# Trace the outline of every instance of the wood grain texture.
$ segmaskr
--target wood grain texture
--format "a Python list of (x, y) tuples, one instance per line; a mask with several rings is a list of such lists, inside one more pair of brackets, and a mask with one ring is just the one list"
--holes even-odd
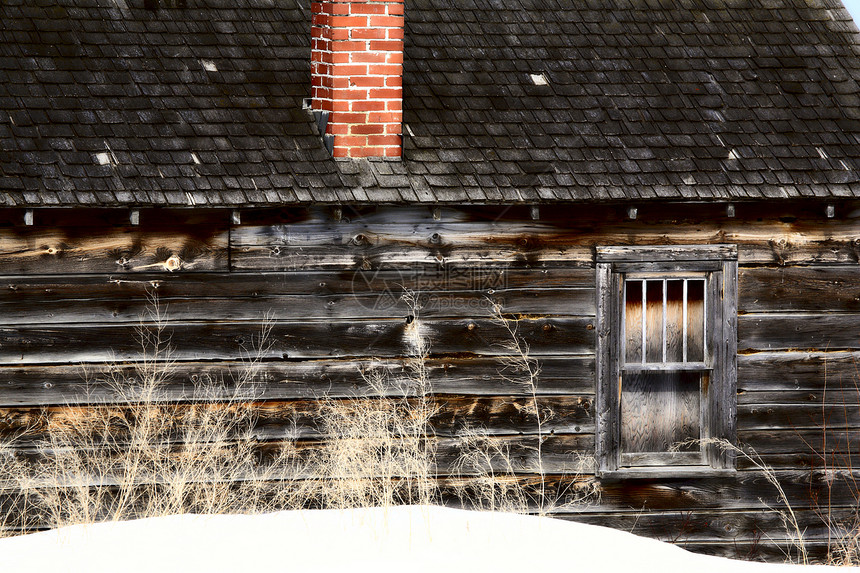
[(310, 270), (298, 273), (283, 271), (259, 271), (244, 273), (207, 272), (184, 274), (143, 273), (132, 276), (113, 277), (109, 274), (3, 276), (0, 283), (0, 303), (26, 303), (133, 298), (139, 298), (150, 290), (164, 300), (175, 298), (246, 298), (288, 295), (338, 295), (374, 293), (391, 289), (391, 285), (419, 292), (439, 292), (520, 289), (532, 290), (575, 289), (593, 290), (595, 282), (594, 269), (572, 268), (542, 269), (485, 269), (467, 266), (454, 266), (429, 270), (333, 271)]
[(821, 352), (775, 351), (738, 355), (738, 388), (740, 392), (763, 391), (798, 391), (809, 390), (823, 395), (830, 389), (856, 389), (860, 383), (860, 352), (844, 351)]
[[(621, 453), (668, 453), (675, 444), (691, 440), (699, 440), (702, 436), (701, 401), (701, 373), (695, 372), (672, 373), (664, 372), (623, 373), (620, 411), (621, 423)], [(698, 446), (685, 448), (697, 450)]]
[(777, 313), (740, 315), (738, 319), (738, 350), (743, 353), (759, 351), (789, 350), (802, 351), (820, 351), (851, 350), (860, 348), (860, 315), (851, 313), (838, 314), (824, 313)]
[(857, 264), (860, 259), (860, 243), (856, 242), (860, 224), (855, 220), (799, 221), (792, 222), (735, 220), (698, 222), (684, 226), (659, 222), (631, 221), (608, 221), (598, 226), (591, 220), (545, 221), (416, 222), (404, 223), (393, 215), (386, 221), (336, 223), (311, 220), (289, 225), (242, 226), (235, 230), (231, 239), (231, 263), (236, 270), (262, 269), (361, 268), (371, 269), (458, 264), (482, 265), (488, 267), (593, 266), (593, 247), (603, 245), (738, 244), (738, 260), (742, 265), (761, 264), (784, 266), (798, 264)]
[(771, 267), (754, 267), (741, 269), (739, 273), (739, 310), (744, 313), (815, 312), (860, 312), (860, 269), (856, 264), (847, 266)]
[[(337, 321), (274, 322), (271, 326), (267, 346), (261, 353), (262, 358), (294, 360), (312, 358), (409, 356), (413, 351), (407, 330), (412, 327), (404, 320), (355, 321)], [(136, 334), (136, 325), (85, 324), (87, 325), (0, 327), (0, 364), (17, 364), (81, 363), (139, 359), (142, 352)], [(252, 323), (218, 322), (170, 323), (165, 331), (174, 346), (173, 357), (177, 360), (241, 360), (254, 351), (255, 339), (259, 340), (260, 326)], [(482, 313), (481, 318), (421, 321), (421, 335), (431, 343), (431, 354), (448, 353), (500, 356), (510, 352), (504, 347), (511, 337), (505, 327)], [(529, 343), (532, 356), (592, 353), (594, 341), (594, 318), (541, 318), (520, 320), (520, 333)]]
[(228, 228), (205, 225), (197, 228), (190, 226), (159, 228), (127, 227), (55, 228), (24, 227), (0, 228), (0, 274), (13, 275), (36, 274), (126, 273), (180, 272), (226, 270), (228, 258)]
[[(235, 393), (237, 382), (247, 373), (251, 381), (242, 383), (257, 400), (311, 399), (326, 396), (335, 398), (366, 395), (371, 392), (361, 374), (377, 370), (393, 382), (408, 376), (406, 359), (326, 359), (286, 362), (277, 360), (254, 364), (246, 362), (178, 362), (171, 365), (169, 375), (160, 387), (161, 395), (168, 400), (193, 400), (195, 389), (203, 385), (214, 399), (225, 399)], [(116, 365), (92, 364), (90, 365), (0, 366), (0, 406), (69, 405), (95, 403), (114, 403), (122, 399), (110, 381), (112, 376), (121, 381), (136, 381), (141, 376), (138, 366), (133, 364)], [(526, 396), (531, 392), (517, 377), (504, 372), (498, 358), (451, 356), (427, 359), (425, 366), (428, 382), (434, 394), (489, 395)], [(540, 371), (535, 390), (538, 395), (559, 394), (590, 396), (594, 393), (594, 358), (589, 356), (546, 356), (538, 361)], [(395, 388), (389, 395), (398, 394)]]
[[(258, 296), (187, 298), (183, 297), (159, 298), (158, 302), (169, 321), (209, 321), (213, 320), (258, 322), (270, 317), (278, 320), (361, 319), (386, 319), (406, 317), (415, 311), (403, 298), (404, 291), (392, 284), (392, 289), (374, 293), (323, 295), (298, 295)], [(504, 313), (551, 316), (594, 316), (593, 291), (582, 289), (559, 289), (550, 291), (523, 289), (488, 290), (479, 291), (415, 292), (422, 317), (489, 317), (493, 315), (493, 304), (498, 305)], [(0, 325), (27, 325), (47, 320), (54, 324), (108, 323), (133, 324), (147, 320), (152, 309), (151, 291), (134, 297), (29, 303), (0, 303)]]
[[(490, 396), (449, 396), (433, 398), (431, 405), (434, 412), (430, 422), (433, 433), (438, 436), (454, 436), (468, 428), (495, 434), (534, 434), (538, 430), (537, 415), (530, 397)], [(20, 445), (32, 445), (47, 439), (48, 432), (53, 429), (86, 427), (93, 420), (117, 420), (116, 427), (111, 438), (120, 442), (128, 439), (126, 427), (120, 420), (133, 420), (134, 406), (114, 405), (110, 406), (64, 406), (29, 408), (0, 408), (0, 422), (5, 432), (17, 436)], [(325, 412), (331, 407), (347, 412), (374, 407), (375, 398), (368, 398), (364, 401), (348, 400), (304, 400), (255, 402), (249, 405), (254, 415), (255, 424), (254, 435), (259, 440), (318, 438), (325, 436)], [(593, 433), (593, 399), (589, 397), (563, 396), (543, 396), (538, 398), (537, 408), (541, 411), (543, 431), (547, 433)], [(170, 416), (180, 420), (195, 420), (199, 411), (224, 408), (224, 404), (208, 402), (199, 404), (167, 404), (153, 407), (159, 415)], [(241, 407), (242, 403), (238, 402), (225, 406), (233, 409)]]

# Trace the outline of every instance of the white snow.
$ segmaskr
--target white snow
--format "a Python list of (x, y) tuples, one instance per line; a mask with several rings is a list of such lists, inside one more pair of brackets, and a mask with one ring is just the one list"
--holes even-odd
[(749, 563), (693, 554), (675, 546), (611, 529), (554, 519), (501, 513), (477, 512), (425, 506), (370, 509), (290, 511), (263, 515), (171, 516), (134, 521), (77, 526), (0, 540), (0, 568), (4, 573), (53, 571), (74, 572), (245, 572), (258, 571), (414, 573), (566, 571), (599, 572), (724, 573), (728, 571), (799, 573), (814, 568), (789, 565)]

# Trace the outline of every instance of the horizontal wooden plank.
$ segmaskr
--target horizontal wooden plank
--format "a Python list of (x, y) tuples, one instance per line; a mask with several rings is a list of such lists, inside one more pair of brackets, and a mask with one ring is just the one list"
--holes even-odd
[[(378, 357), (407, 356), (413, 353), (416, 333), (425, 340), (433, 354), (455, 354), (504, 355), (510, 352), (506, 347), (512, 338), (504, 325), (482, 316), (474, 319), (421, 320), (419, 326), (406, 320), (273, 322), (265, 346), (260, 351), (260, 358), (294, 359), (336, 357)], [(132, 360), (140, 358), (141, 350), (135, 326), (96, 324), (49, 326), (0, 327), (0, 364), (29, 364), (103, 362), (111, 360)], [(225, 322), (221, 323), (171, 323), (163, 334), (171, 339), (174, 360), (240, 360), (248, 356), (259, 339), (260, 327), (254, 324)], [(594, 353), (594, 318), (524, 318), (518, 322), (519, 334), (530, 345), (530, 353), (535, 356), (568, 354), (572, 355)]]
[(860, 389), (853, 387), (837, 387), (833, 384), (824, 391), (794, 390), (752, 392), (742, 391), (738, 393), (738, 403), (743, 405), (766, 404), (818, 404), (841, 405), (856, 408), (860, 407)]
[(72, 228), (0, 227), (0, 274), (10, 275), (33, 274), (128, 273), (181, 272), (223, 270), (227, 269), (229, 232), (226, 226), (198, 225), (169, 227), (76, 227)]
[[(787, 533), (782, 518), (776, 511), (762, 510), (739, 511), (709, 510), (653, 512), (633, 512), (604, 514), (586, 513), (579, 515), (563, 515), (562, 519), (628, 531), (637, 535), (652, 538), (682, 546), (691, 542), (722, 542), (730, 544), (735, 541), (752, 541), (766, 532), (771, 542), (785, 542), (792, 534)], [(795, 513), (797, 521), (806, 541), (824, 541), (837, 532), (831, 532), (819, 513), (813, 510), (802, 510)], [(851, 508), (833, 508), (830, 518), (835, 522), (850, 520), (853, 516)]]
[(738, 355), (738, 388), (740, 392), (767, 391), (810, 391), (820, 394), (824, 394), (831, 389), (845, 388), (848, 392), (860, 382), (860, 352), (788, 352), (761, 352)]
[(834, 425), (834, 427), (792, 428), (777, 430), (751, 429), (738, 429), (738, 439), (744, 448), (751, 448), (754, 453), (760, 455), (797, 452), (814, 454), (819, 459), (815, 467), (831, 466), (838, 467), (847, 463), (843, 456), (856, 454), (860, 447), (860, 429), (853, 428), (845, 429)]
[(860, 269), (855, 265), (845, 266), (776, 267), (752, 267), (739, 269), (738, 280), (739, 311), (743, 313), (772, 312), (860, 312)]
[(836, 429), (847, 429), (860, 427), (860, 408), (855, 404), (848, 406), (837, 404), (744, 404), (738, 405), (737, 417), (738, 431), (760, 429), (820, 428), (825, 427)]
[(759, 351), (788, 350), (839, 350), (860, 348), (860, 331), (857, 327), (860, 322), (860, 314), (793, 313), (791, 314), (759, 314), (739, 315), (738, 320), (738, 348), (741, 353)]
[[(281, 361), (212, 363), (208, 362), (175, 362), (165, 366), (166, 377), (159, 387), (159, 396), (166, 400), (193, 400), (201, 385), (206, 387), (206, 399), (224, 399), (237, 395), (249, 395), (259, 400), (284, 399), (311, 399), (325, 396), (334, 398), (367, 395), (375, 392), (362, 380), (362, 373), (377, 371), (393, 384), (411, 376), (408, 359), (333, 359), (290, 362)], [(0, 406), (63, 405), (94, 403), (112, 403), (122, 399), (112, 381), (138, 381), (141, 376), (141, 366), (133, 364), (95, 365), (77, 365), (33, 366), (0, 366)], [(423, 365), (429, 387), (434, 394), (491, 395), (523, 396), (532, 392), (522, 377), (513, 372), (498, 358), (450, 356), (425, 360)], [(594, 358), (590, 357), (547, 356), (538, 360), (539, 372), (535, 392), (539, 395), (555, 394), (594, 395)], [(393, 387), (390, 396), (401, 391)]]
[(728, 220), (723, 222), (704, 220), (688, 226), (640, 221), (609, 221), (598, 226), (592, 221), (571, 220), (562, 225), (545, 221), (406, 222), (391, 215), (386, 221), (345, 223), (309, 221), (286, 225), (241, 226), (231, 236), (231, 263), (233, 269), (305, 269), (316, 268), (375, 269), (414, 265), (427, 266), (466, 263), (491, 267), (503, 266), (530, 267), (593, 264), (593, 248), (602, 245), (737, 244), (740, 264), (792, 265), (797, 264), (857, 264), (858, 250), (854, 241), (860, 230), (860, 224), (854, 220), (800, 221), (789, 223), (769, 221)]
[[(799, 564), (800, 560), (795, 547), (788, 541), (780, 540), (770, 541), (763, 534), (771, 532), (762, 532), (762, 537), (750, 540), (735, 540), (730, 543), (724, 541), (698, 542), (686, 542), (678, 545), (684, 549), (690, 552), (736, 560), (781, 564), (790, 563)], [(805, 543), (809, 564), (828, 564), (828, 545), (826, 541), (813, 541)]]
[[(778, 490), (758, 470), (738, 471), (734, 477), (719, 477), (669, 480), (665, 479), (601, 481), (601, 504), (608, 507), (625, 508), (631, 511), (653, 511), (707, 509), (761, 509), (781, 507)], [(776, 470), (774, 474), (794, 509), (812, 508), (817, 507), (818, 500), (829, 498), (833, 507), (851, 507), (854, 503), (856, 490), (842, 480), (834, 480), (833, 475), (825, 472), (804, 470)]]
[[(539, 423), (533, 400), (527, 397), (496, 396), (490, 397), (449, 396), (433, 398), (427, 406), (433, 433), (438, 436), (455, 436), (466, 427), (495, 434), (538, 434)], [(84, 432), (92, 431), (98, 436), (105, 428), (104, 421), (110, 421), (111, 439), (119, 442), (130, 439), (130, 427), (134, 427), (135, 413), (141, 411), (140, 406), (68, 406), (25, 408), (0, 408), (0, 423), (5, 434), (16, 437), (18, 444), (29, 445), (47, 441), (52, 428), (83, 428)], [(334, 411), (350, 416), (354, 412), (375, 412), (380, 408), (377, 398), (356, 400), (308, 400), (254, 402), (240, 420), (253, 419), (255, 437), (260, 440), (317, 438), (326, 435), (328, 421)], [(541, 413), (541, 426), (543, 433), (593, 433), (593, 401), (591, 397), (562, 396), (542, 396), (537, 398), (537, 407)], [(211, 403), (197, 404), (152, 405), (143, 409), (147, 416), (170, 417), (186, 423), (197, 424), (196, 420), (216, 418), (218, 411), (225, 412), (224, 405)], [(241, 411), (242, 403), (232, 403), (226, 412)], [(403, 401), (397, 400), (382, 406), (390, 408)], [(414, 399), (409, 399), (410, 408), (417, 408)]]
[(502, 291), (510, 289), (594, 289), (595, 275), (592, 269), (562, 267), (551, 269), (484, 269), (479, 267), (450, 265), (433, 269), (411, 270), (271, 272), (238, 273), (216, 272), (156, 274), (146, 273), (120, 277), (102, 274), (49, 276), (5, 276), (0, 283), (0, 304), (13, 303), (17, 304), (79, 300), (118, 300), (140, 298), (151, 292), (166, 301), (173, 298), (249, 298), (285, 295), (358, 295), (388, 291), (444, 292), (461, 291)]
[[(414, 304), (403, 299), (404, 291), (400, 289), (372, 294), (294, 295), (230, 298), (158, 298), (166, 321), (204, 321), (208, 320), (259, 321), (266, 317), (285, 320), (399, 318), (414, 314)], [(493, 316), (495, 304), (506, 314), (595, 316), (593, 291), (582, 289), (507, 289), (499, 291), (414, 292), (422, 317), (452, 317)], [(0, 303), (0, 325), (38, 324), (47, 320), (54, 324), (95, 323), (137, 323), (152, 311), (152, 301), (145, 295), (134, 298), (116, 300), (81, 300), (29, 303)]]

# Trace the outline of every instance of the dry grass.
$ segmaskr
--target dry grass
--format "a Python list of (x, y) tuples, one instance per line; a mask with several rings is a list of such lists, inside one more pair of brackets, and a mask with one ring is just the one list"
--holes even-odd
[[(842, 408), (845, 419), (839, 421), (829, 420), (826, 414), (828, 378), (825, 363), (825, 383), (822, 395), (822, 442), (819, 450), (810, 446), (821, 461), (827, 487), (827, 496), (825, 500), (814, 499), (817, 514), (828, 529), (828, 557), (827, 564), (839, 566), (860, 566), (860, 483), (857, 479), (860, 475), (854, 466), (855, 448), (851, 441), (850, 432), (845, 434), (844, 443), (827, 444), (828, 427), (850, 427), (851, 409), (860, 407), (860, 375), (855, 364), (855, 371), (847, 391), (857, 398), (849, 404), (845, 400), (846, 389), (841, 380), (838, 395), (842, 396)], [(853, 506), (848, 517), (837, 518), (831, 503), (832, 491), (837, 487), (846, 488), (853, 498)]]
[[(320, 398), (318, 416), (324, 440), (310, 447), (286, 436), (277, 443), (260, 444), (255, 436), (258, 378), (271, 321), (264, 321), (244, 367), (222, 379), (202, 378), (181, 401), (166, 391), (174, 367), (165, 311), (154, 298), (146, 326), (139, 329), (141, 352), (133, 377), (127, 369), (111, 368), (97, 378), (111, 388), (115, 397), (108, 403), (95, 403), (73, 415), (46, 417), (47, 437), (28, 450), (13, 440), (0, 445), (0, 483), (10, 501), (0, 509), (3, 531), (12, 532), (38, 525), (51, 527), (183, 513), (246, 513), (310, 507), (341, 508), (441, 503), (432, 418), (437, 410), (427, 370), (428, 342), (422, 332), (421, 307), (413, 293), (403, 295), (411, 309), (405, 341), (410, 350), (404, 375), (395, 379), (376, 369), (358, 373), (370, 395), (351, 399)], [(466, 505), (477, 509), (545, 512), (553, 505), (547, 502), (541, 445), (544, 438), (542, 424), (553, 413), (540, 411), (537, 396), (538, 367), (512, 321), (495, 313), (511, 336), (501, 374), (513, 380), (522, 377), (538, 421), (535, 467), (525, 469), (539, 476), (538, 487), (524, 487), (505, 442), (474, 427), (458, 435), (462, 455), (453, 467), (463, 475), (445, 482)], [(567, 498), (585, 502), (597, 494), (596, 486), (583, 484), (571, 476), (577, 492)]]
[[(268, 464), (261, 464), (254, 430), (256, 417), (252, 399), (259, 356), (250, 356), (246, 367), (228, 380), (200, 379), (187, 399), (179, 402), (168, 395), (165, 386), (172, 373), (171, 345), (163, 325), (167, 321), (156, 299), (152, 302), (150, 319), (155, 326), (138, 329), (142, 353), (133, 377), (126, 377), (120, 368), (110, 368), (98, 381), (110, 387), (115, 399), (73, 411), (74, 415), (45, 417), (45, 437), (30, 449), (31, 460), (5, 454), (0, 465), (0, 482), (16, 494), (11, 505), (22, 511), (4, 511), (6, 526), (26, 526), (32, 521), (54, 528), (66, 525), (184, 513), (222, 513), (265, 510), (278, 498), (267, 491), (273, 478), (294, 467), (296, 459), (288, 445), (280, 450)], [(265, 320), (259, 335), (259, 350), (264, 346), (270, 323)], [(4, 447), (11, 455), (15, 440)]]

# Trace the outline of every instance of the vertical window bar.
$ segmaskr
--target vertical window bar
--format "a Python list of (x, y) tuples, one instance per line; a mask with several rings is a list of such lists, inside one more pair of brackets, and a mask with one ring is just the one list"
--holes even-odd
[(707, 358), (708, 354), (708, 346), (707, 342), (708, 338), (708, 325), (707, 321), (708, 311), (708, 306), (707, 302), (708, 298), (708, 283), (703, 280), (702, 294), (703, 298), (703, 327), (702, 336), (703, 352), (702, 359), (704, 362), (708, 362)]
[(646, 306), (647, 302), (646, 298), (647, 288), (647, 281), (642, 279), (642, 307), (641, 311), (642, 317), (642, 324), (641, 328), (642, 334), (641, 338), (642, 356), (641, 363), (646, 364), (646, 350), (647, 352), (646, 343), (647, 321)]
[(621, 337), (621, 350), (620, 354), (622, 364), (626, 364), (627, 360), (626, 347), (628, 334), (627, 329), (626, 314), (627, 300), (628, 282), (625, 275), (622, 285), (621, 312), (621, 321), (622, 329), (624, 333)]
[(667, 358), (667, 289), (668, 287), (667, 280), (663, 279), (662, 322), (662, 361), (665, 365)]
[(683, 299), (682, 304), (683, 340), (682, 344), (683, 348), (682, 354), (683, 358), (682, 359), (685, 364), (687, 361), (687, 327), (688, 283), (688, 279), (683, 279)]

